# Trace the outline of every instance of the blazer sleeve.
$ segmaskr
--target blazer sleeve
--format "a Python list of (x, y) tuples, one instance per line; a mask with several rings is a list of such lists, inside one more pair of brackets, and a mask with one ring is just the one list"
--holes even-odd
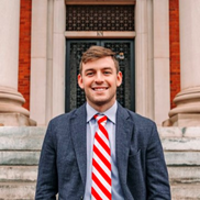
[(152, 130), (151, 135), (148, 142), (146, 154), (146, 161), (147, 189), (147, 199), (150, 200), (169, 200), (171, 199), (169, 182), (167, 169), (164, 157), (163, 149), (160, 140), (155, 123), (154, 124)]
[(46, 133), (44, 140), (40, 157), (39, 165), (37, 182), (35, 200), (56, 200), (56, 195), (58, 191), (58, 187), (56, 162), (56, 140), (55, 133), (53, 130), (53, 126), (51, 122), (50, 122), (48, 127)]

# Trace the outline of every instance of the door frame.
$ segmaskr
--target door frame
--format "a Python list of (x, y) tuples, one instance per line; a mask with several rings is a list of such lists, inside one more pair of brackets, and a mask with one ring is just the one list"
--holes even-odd
[(131, 101), (131, 105), (130, 110), (135, 111), (135, 100), (136, 102), (135, 95), (135, 82), (136, 84), (135, 77), (135, 42), (132, 38), (132, 40), (124, 39), (75, 39), (77, 40), (71, 39), (72, 40), (66, 39), (66, 64), (65, 68), (66, 72), (65, 71), (66, 76), (65, 81), (65, 112), (69, 112), (70, 110), (69, 104), (70, 100), (70, 59), (69, 60), (70, 54), (70, 44), (73, 42), (90, 42), (94, 42), (98, 45), (103, 46), (104, 43), (109, 41), (109, 43), (113, 43), (118, 42), (122, 43), (125, 42), (130, 42), (130, 53), (131, 51), (130, 60), (130, 64), (131, 78), (130, 76), (131, 82), (131, 89), (130, 93)]

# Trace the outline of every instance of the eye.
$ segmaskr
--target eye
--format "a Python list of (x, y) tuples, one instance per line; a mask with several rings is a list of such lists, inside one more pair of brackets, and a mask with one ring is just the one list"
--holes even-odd
[(111, 74), (111, 71), (104, 71), (104, 74), (107, 75)]
[(91, 76), (95, 73), (93, 72), (89, 71), (91, 72), (87, 72), (86, 75), (87, 76)]

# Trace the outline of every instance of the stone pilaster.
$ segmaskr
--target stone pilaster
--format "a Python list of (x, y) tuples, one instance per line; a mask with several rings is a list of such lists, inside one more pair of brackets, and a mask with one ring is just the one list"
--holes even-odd
[(56, 116), (65, 112), (65, 45), (65, 41), (66, 7), (65, 1), (63, 0), (47, 1), (49, 0), (33, 0), (32, 3), (32, 27), (31, 60), (31, 86), (30, 109), (30, 114), (31, 118), (37, 119), (38, 125), (43, 126), (47, 124), (51, 118)]
[(179, 126), (200, 126), (200, 65), (200, 39), (199, 35), (200, 29), (199, 23), (200, 15), (200, 0), (187, 1), (189, 0), (179, 0), (180, 18), (180, 44), (181, 78), (181, 91), (177, 95), (174, 100), (177, 106), (177, 107), (173, 109), (169, 112), (169, 116), (168, 125)]
[(19, 27), (20, 5), (20, 0), (16, 0), (12, 2), (5, 0), (0, 0), (0, 22), (1, 26), (0, 37), (0, 42), (1, 46), (0, 51), (0, 125), (32, 125), (36, 123), (29, 119), (29, 111), (22, 107), (22, 105), (25, 101), (22, 95), (17, 91), (18, 85), (18, 70), (19, 48)]
[(135, 43), (135, 62), (136, 94), (135, 96), (136, 100), (136, 112), (149, 118), (155, 121), (160, 126), (162, 122), (167, 116), (170, 108), (169, 95), (169, 44), (168, 40), (169, 36), (169, 23), (168, 19), (169, 17), (168, 0), (155, 0), (151, 1), (147, 0), (137, 0), (135, 10), (135, 28), (136, 32)]

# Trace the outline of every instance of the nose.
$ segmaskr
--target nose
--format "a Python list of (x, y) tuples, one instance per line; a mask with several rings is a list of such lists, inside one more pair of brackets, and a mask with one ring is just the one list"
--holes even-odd
[(103, 82), (104, 80), (103, 74), (101, 72), (97, 72), (99, 73), (96, 73), (95, 82), (99, 84)]

